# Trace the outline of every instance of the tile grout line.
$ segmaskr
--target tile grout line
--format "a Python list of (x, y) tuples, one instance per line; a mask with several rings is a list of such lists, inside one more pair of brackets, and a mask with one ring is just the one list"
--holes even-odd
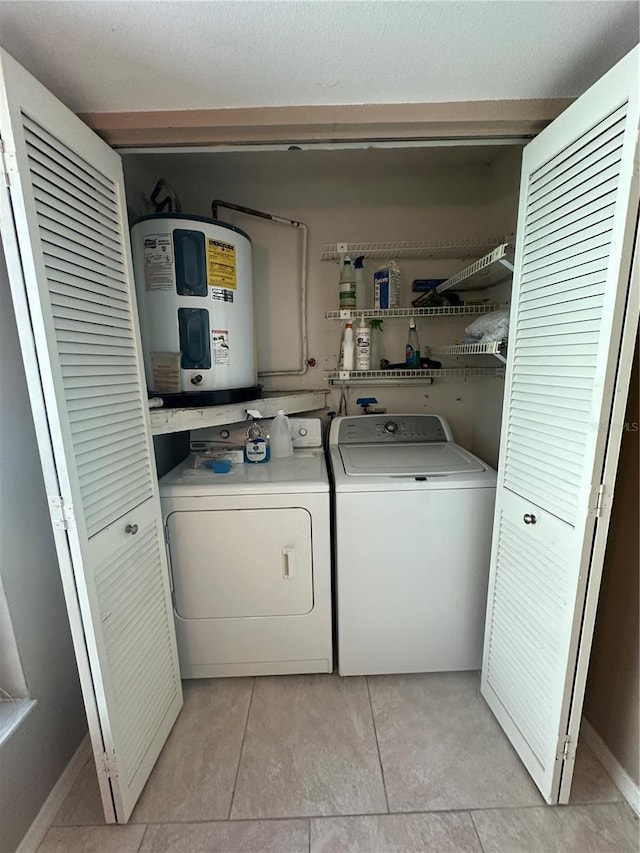
[(307, 818), (308, 830), (308, 853), (311, 853), (311, 818)]
[(236, 770), (227, 820), (231, 820), (231, 815), (234, 802), (242, 755), (244, 748), (247, 731), (250, 712), (252, 705), (255, 689), (256, 677), (253, 675), (251, 693), (247, 711), (239, 755)]
[[(522, 811), (536, 809), (561, 809), (567, 811), (577, 808), (591, 808), (596, 807), (628, 805), (624, 799), (571, 803), (560, 806), (552, 806), (545, 803), (524, 805), (475, 806), (429, 809), (414, 809), (384, 812), (357, 812), (347, 813), (343, 812), (321, 813), (310, 815), (292, 815), (249, 817), (244, 817), (233, 821), (238, 823), (245, 822), (309, 820), (360, 817), (378, 817), (388, 815), (426, 815), (449, 814), (484, 811)], [(196, 819), (190, 818), (182, 820), (148, 820), (138, 823), (130, 820), (127, 825), (132, 826), (179, 825), (192, 824), (223, 823), (231, 822), (229, 818), (208, 818)], [(68, 828), (99, 827), (112, 826), (104, 823), (75, 823), (52, 825), (52, 828)]]
[(478, 828), (474, 819), (473, 810), (469, 810), (468, 813), (470, 817), (472, 825), (474, 829), (476, 837), (477, 837), (480, 848), (480, 850), (484, 853), (484, 847), (481, 840)]
[(136, 853), (139, 853), (143, 846), (144, 840), (148, 831), (150, 825), (146, 824), (138, 846), (136, 849)]
[(389, 800), (387, 790), (383, 765), (381, 755), (380, 747), (372, 702), (369, 681), (369, 677), (365, 675), (365, 680), (369, 700), (372, 723), (375, 737), (383, 786), (385, 796), (385, 800), (387, 809), (387, 813), (391, 813), (390, 811)]

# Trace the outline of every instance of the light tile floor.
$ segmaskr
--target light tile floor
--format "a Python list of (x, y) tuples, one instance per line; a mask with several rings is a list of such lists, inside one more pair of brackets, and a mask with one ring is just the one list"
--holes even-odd
[(185, 706), (127, 826), (105, 826), (92, 761), (84, 768), (40, 847), (38, 853), (247, 853), (251, 851), (282, 853), (429, 853), (639, 853), (639, 822), (586, 744), (579, 745), (570, 806), (546, 807), (479, 693), (479, 677), (472, 672), (340, 679), (337, 675), (294, 676), (185, 681)]

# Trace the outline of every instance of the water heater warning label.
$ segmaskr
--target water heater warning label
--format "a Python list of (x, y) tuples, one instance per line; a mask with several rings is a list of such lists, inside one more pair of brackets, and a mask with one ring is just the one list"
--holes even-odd
[(207, 269), (208, 283), (210, 287), (235, 290), (237, 286), (236, 271), (236, 250), (234, 245), (208, 238), (207, 243)]
[(215, 365), (230, 365), (230, 359), (229, 336), (229, 330), (212, 330), (212, 342), (214, 357)]
[(170, 233), (159, 234), (146, 236), (144, 240), (144, 267), (145, 285), (147, 290), (173, 290), (176, 283), (174, 265), (172, 238)]

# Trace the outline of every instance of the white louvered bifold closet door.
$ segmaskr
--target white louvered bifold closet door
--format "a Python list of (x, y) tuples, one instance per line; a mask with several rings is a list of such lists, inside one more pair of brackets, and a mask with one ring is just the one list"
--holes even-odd
[(180, 710), (182, 699), (167, 565), (137, 326), (120, 158), (5, 53), (1, 53), (2, 93), (0, 128), (9, 187), (2, 187), (1, 228), (64, 588), (107, 822), (126, 822)]
[[(631, 352), (621, 350), (623, 331), (638, 318), (628, 308), (631, 258), (637, 217), (637, 177), (634, 171), (638, 125), (638, 50), (620, 63), (527, 147), (524, 154), (514, 277), (514, 288), (481, 689), (548, 803), (568, 799), (586, 672), (578, 669), (578, 657), (588, 660), (601, 568), (592, 558), (596, 529), (598, 493), (612, 490), (614, 482), (603, 482), (605, 454), (618, 453), (619, 438), (610, 434), (615, 386), (626, 376)], [(599, 520), (600, 532), (606, 539), (606, 519)]]

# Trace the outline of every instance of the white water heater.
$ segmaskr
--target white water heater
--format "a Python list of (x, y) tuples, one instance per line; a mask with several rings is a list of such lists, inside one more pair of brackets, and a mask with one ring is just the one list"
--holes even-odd
[(131, 239), (144, 360), (148, 389), (171, 405), (210, 405), (238, 402), (255, 397), (259, 390), (256, 381), (251, 239), (235, 226), (211, 219), (174, 213), (143, 216), (132, 228)]

